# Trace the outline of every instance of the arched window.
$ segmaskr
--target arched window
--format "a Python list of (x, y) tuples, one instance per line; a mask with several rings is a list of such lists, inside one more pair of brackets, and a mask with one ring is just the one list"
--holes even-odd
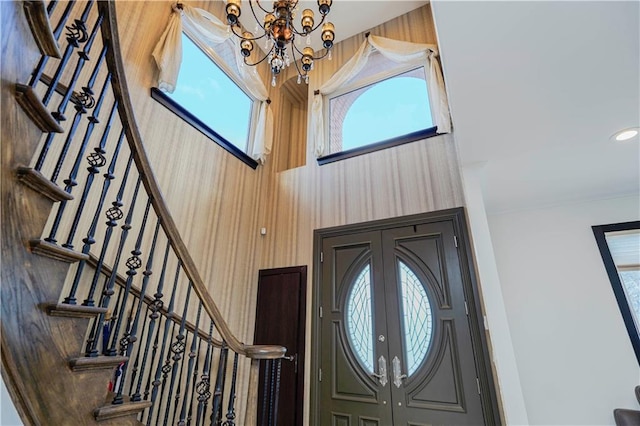
[(357, 75), (341, 90), (329, 98), (327, 104), (328, 128), (331, 154), (356, 149), (367, 146), (405, 138), (409, 135), (421, 133), (435, 127), (430, 107), (424, 66), (414, 67), (399, 66), (377, 52), (373, 51), (365, 68)]

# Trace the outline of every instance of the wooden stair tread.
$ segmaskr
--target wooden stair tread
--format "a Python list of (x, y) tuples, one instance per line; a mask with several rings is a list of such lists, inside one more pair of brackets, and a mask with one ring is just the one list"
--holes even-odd
[(73, 196), (49, 180), (40, 172), (30, 167), (20, 166), (16, 169), (17, 176), (20, 182), (55, 202), (66, 200), (72, 200)]
[(44, 1), (40, 0), (24, 0), (23, 5), (25, 14), (34, 39), (41, 53), (48, 56), (56, 58), (61, 58), (61, 53), (59, 47), (52, 30)]
[(93, 318), (100, 314), (103, 314), (107, 312), (107, 308), (91, 306), (75, 305), (64, 303), (51, 303), (44, 306), (50, 316), (78, 318)]
[(98, 422), (124, 416), (134, 415), (148, 408), (153, 404), (149, 401), (140, 401), (138, 402), (125, 402), (121, 404), (113, 405), (115, 404), (108, 404), (98, 408), (94, 412), (95, 417)]
[(39, 129), (45, 132), (49, 133), (53, 132), (58, 133), (63, 133), (64, 130), (47, 109), (37, 95), (31, 86), (17, 83), (15, 86), (17, 101), (24, 111)]
[(84, 357), (74, 358), (69, 360), (69, 365), (72, 371), (78, 371), (95, 370), (110, 369), (119, 365), (120, 363), (128, 361), (128, 357), (124, 356), (99, 356), (95, 357)]
[(43, 240), (37, 239), (33, 239), (29, 241), (29, 246), (32, 253), (69, 263), (73, 263), (82, 260), (88, 260), (89, 256), (85, 254), (53, 244)]

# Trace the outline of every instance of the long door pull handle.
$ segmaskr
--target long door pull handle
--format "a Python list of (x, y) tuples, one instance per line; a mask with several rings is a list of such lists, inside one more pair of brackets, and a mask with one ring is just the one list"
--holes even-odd
[(378, 360), (379, 373), (378, 374), (374, 373), (372, 373), (373, 376), (377, 378), (382, 386), (383, 388), (388, 383), (387, 366), (386, 359), (381, 355)]
[(408, 377), (407, 376), (407, 375), (401, 373), (401, 363), (398, 357), (396, 356), (395, 356), (392, 361), (393, 374), (394, 378), (394, 383), (398, 389), (402, 384), (402, 380)]

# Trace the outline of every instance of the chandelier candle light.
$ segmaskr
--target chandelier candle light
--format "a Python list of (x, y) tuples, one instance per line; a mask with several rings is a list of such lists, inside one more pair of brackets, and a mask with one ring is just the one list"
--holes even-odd
[[(318, 8), (323, 19), (315, 26), (314, 13), (311, 9), (303, 9), (300, 23), (303, 30), (299, 31), (293, 24), (298, 7), (299, 0), (281, 0), (273, 1), (273, 10), (267, 10), (260, 5), (260, 0), (249, 0), (251, 11), (257, 23), (255, 32), (262, 31), (261, 35), (255, 36), (250, 32), (242, 30), (239, 20), (241, 13), (241, 0), (227, 0), (226, 9), (228, 23), (233, 33), (241, 39), (240, 48), (244, 59), (244, 63), (250, 66), (255, 66), (266, 60), (270, 65), (272, 73), (272, 86), (276, 86), (276, 76), (293, 61), (298, 73), (298, 85), (303, 80), (308, 84), (308, 72), (313, 69), (313, 61), (321, 59), (330, 54), (335, 36), (335, 28), (331, 22), (325, 22), (325, 18), (330, 11), (332, 0), (317, 0)], [(271, 46), (263, 58), (254, 63), (250, 63), (246, 60), (254, 50), (254, 41), (265, 38), (265, 50)], [(321, 37), (326, 52), (320, 56), (315, 57), (310, 38), (311, 33), (321, 27)], [(301, 50), (294, 43), (296, 36), (305, 37), (308, 45)], [(255, 5), (266, 14), (261, 25), (256, 13)], [(290, 45), (291, 57), (286, 49)], [(300, 67), (297, 62), (297, 54), (300, 60)]]

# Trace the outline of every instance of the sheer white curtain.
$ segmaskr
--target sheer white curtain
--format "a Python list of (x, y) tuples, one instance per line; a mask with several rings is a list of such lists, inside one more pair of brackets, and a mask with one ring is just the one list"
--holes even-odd
[(437, 47), (432, 45), (395, 40), (377, 36), (369, 35), (356, 52), (353, 57), (319, 88), (319, 94), (314, 97), (312, 105), (311, 124), (315, 140), (315, 153), (317, 157), (329, 154), (328, 135), (325, 135), (325, 122), (323, 106), (324, 97), (333, 93), (355, 76), (364, 68), (371, 53), (374, 49), (388, 59), (396, 63), (407, 64), (425, 65), (428, 70), (427, 81), (430, 98), (430, 105), (439, 133), (451, 133), (451, 122), (448, 101), (437, 55), (438, 55)]
[(168, 25), (154, 49), (152, 55), (159, 70), (158, 83), (159, 89), (170, 93), (174, 92), (182, 59), (182, 34), (183, 30), (196, 40), (205, 45), (212, 46), (228, 41), (234, 44), (235, 58), (239, 76), (249, 94), (259, 102), (259, 109), (253, 137), (251, 157), (263, 164), (271, 151), (273, 136), (273, 116), (268, 100), (268, 91), (254, 68), (250, 70), (245, 65), (237, 44), (237, 39), (219, 19), (207, 11), (183, 4), (182, 9), (177, 8), (175, 4)]

